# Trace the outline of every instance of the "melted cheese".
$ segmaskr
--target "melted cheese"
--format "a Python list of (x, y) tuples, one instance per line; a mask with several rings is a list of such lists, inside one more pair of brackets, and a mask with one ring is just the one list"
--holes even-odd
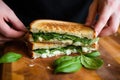
[(89, 53), (96, 50), (95, 48), (86, 47), (82, 47), (82, 51), (86, 53)]
[(72, 44), (74, 42), (71, 40), (62, 40), (62, 43), (67, 44)]
[(66, 51), (67, 56), (68, 54), (69, 56), (72, 52), (72, 50), (68, 49)]
[(82, 43), (80, 42), (76, 42), (74, 43), (73, 44), (73, 45), (78, 46), (82, 45)]
[(42, 37), (38, 37), (39, 42), (40, 41), (43, 41), (43, 38)]
[[(68, 49), (64, 51), (66, 52), (58, 50), (52, 51), (51, 52), (48, 48), (46, 51), (46, 52), (41, 54), (37, 53), (34, 52), (33, 57), (34, 58), (38, 58), (39, 57), (44, 58), (51, 57), (63, 54), (70, 55), (72, 53), (77, 53), (77, 50), (75, 49)], [(86, 53), (89, 53), (97, 49), (93, 48), (87, 47), (82, 47), (82, 51)]]

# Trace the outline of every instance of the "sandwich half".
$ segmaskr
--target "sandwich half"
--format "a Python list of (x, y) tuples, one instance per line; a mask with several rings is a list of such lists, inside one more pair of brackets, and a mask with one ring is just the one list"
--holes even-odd
[(93, 51), (96, 51), (98, 46), (98, 42), (99, 38), (96, 37), (94, 30), (89, 27), (84, 26), (86, 25), (70, 22), (61, 21), (53, 20), (34, 20), (30, 25), (30, 29), (29, 38), (28, 38), (32, 45), (31, 50), (32, 48), (32, 57), (35, 58), (41, 57), (43, 58), (55, 56), (63, 54), (67, 54), (68, 55), (72, 53), (77, 53), (81, 52), (85, 53), (89, 53)]

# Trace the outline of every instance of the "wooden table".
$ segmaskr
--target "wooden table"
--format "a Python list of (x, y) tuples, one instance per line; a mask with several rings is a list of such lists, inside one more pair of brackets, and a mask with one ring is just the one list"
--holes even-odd
[[(40, 59), (36, 59), (34, 60), (29, 58), (27, 55), (28, 54), (26, 50), (25, 44), (21, 41), (15, 41), (10, 43), (5, 46), (3, 53), (5, 53), (9, 51), (12, 51), (17, 52), (23, 55), (23, 57), (19, 60), (17, 62), (6, 64), (1, 64), (0, 67), (1, 74), (1, 78), (0, 80), (120, 80), (120, 28), (117, 33), (111, 36), (107, 37), (101, 38), (99, 42), (99, 50), (101, 53), (101, 57), (104, 61), (104, 64), (100, 69), (96, 70), (90, 70), (83, 68), (77, 72), (70, 74), (53, 74), (53, 69), (52, 64), (55, 59), (55, 58)], [(2, 54), (2, 51), (1, 52)]]

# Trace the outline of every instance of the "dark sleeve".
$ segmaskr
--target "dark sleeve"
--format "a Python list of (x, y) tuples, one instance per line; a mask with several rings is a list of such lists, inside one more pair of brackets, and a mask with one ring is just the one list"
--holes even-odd
[(6, 4), (7, 4), (13, 9), (16, 14), (24, 24), (28, 25), (30, 22), (36, 19), (53, 19), (58, 20), (69, 21), (83, 23), (85, 22), (87, 14), (88, 14), (88, 10), (91, 2), (93, 1), (91, 0), (4, 0)]

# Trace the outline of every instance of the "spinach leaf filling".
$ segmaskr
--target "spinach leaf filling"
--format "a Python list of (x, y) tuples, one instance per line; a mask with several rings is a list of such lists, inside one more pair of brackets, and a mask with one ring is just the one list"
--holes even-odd
[(77, 50), (75, 52), (79, 53), (77, 52), (81, 53), (82, 52), (82, 48), (80, 46), (76, 46), (71, 45), (64, 47), (53, 48), (49, 49), (38, 49), (34, 50), (35, 53), (43, 54), (48, 52), (46, 51), (49, 50), (50, 54), (51, 54), (55, 51), (59, 51), (65, 53), (66, 53), (66, 50), (73, 50), (71, 51)]
[(74, 42), (72, 43), (79, 42), (80, 42), (84, 45), (90, 45), (98, 41), (99, 39), (100, 38), (90, 39), (89, 39), (85, 37), (86, 38), (81, 38), (76, 36), (65, 34), (53, 33), (55, 32), (49, 33), (40, 32), (38, 33), (32, 33), (32, 36), (35, 42), (37, 42), (39, 39), (40, 36), (43, 40), (47, 40), (48, 41), (54, 39), (52, 40), (56, 39), (60, 41), (65, 40), (71, 40)]

